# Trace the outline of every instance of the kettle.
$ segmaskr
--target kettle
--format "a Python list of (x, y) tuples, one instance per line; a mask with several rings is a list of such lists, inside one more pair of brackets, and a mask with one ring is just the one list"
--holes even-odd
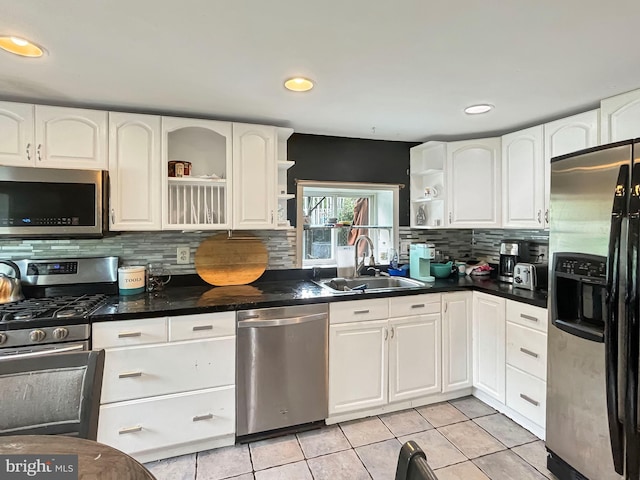
[(3, 273), (0, 273), (0, 304), (16, 302), (24, 299), (24, 296), (22, 292), (19, 267), (14, 262), (7, 260), (0, 260), (0, 264), (5, 264), (13, 268), (15, 273), (15, 278), (10, 277)]

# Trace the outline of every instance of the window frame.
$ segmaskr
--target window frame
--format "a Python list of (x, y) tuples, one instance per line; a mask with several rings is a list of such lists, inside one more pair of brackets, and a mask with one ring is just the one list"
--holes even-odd
[[(375, 206), (380, 201), (377, 192), (392, 193), (392, 221), (389, 227), (389, 235), (391, 244), (388, 248), (399, 249), (399, 190), (401, 186), (397, 184), (378, 184), (368, 183), (298, 180), (296, 187), (296, 264), (298, 268), (327, 267), (336, 267), (335, 252), (335, 243), (334, 239), (336, 232), (331, 232), (332, 242), (332, 259), (312, 260), (304, 260), (303, 255), (304, 220), (303, 201), (305, 188), (335, 190), (334, 196), (340, 196), (340, 190), (350, 191), (344, 195), (352, 197), (358, 194), (351, 190), (361, 190), (363, 193), (362, 197), (371, 197), (370, 203)], [(374, 251), (377, 264), (388, 264), (389, 258), (384, 262), (380, 260), (380, 251)], [(375, 216), (377, 224), (379, 215), (376, 207)]]

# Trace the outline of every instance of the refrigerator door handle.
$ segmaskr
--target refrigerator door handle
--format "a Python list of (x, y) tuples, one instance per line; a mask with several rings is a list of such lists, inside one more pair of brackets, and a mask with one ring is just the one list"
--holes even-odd
[(604, 331), (605, 353), (607, 412), (612, 454), (614, 467), (617, 473), (623, 474), (625, 458), (624, 451), (624, 435), (623, 426), (620, 422), (618, 406), (618, 375), (619, 367), (618, 363), (619, 307), (619, 285), (622, 223), (626, 212), (627, 190), (629, 182), (629, 165), (622, 165), (619, 170), (616, 187), (614, 192), (607, 262), (607, 271), (606, 276), (608, 305)]
[(635, 164), (633, 167), (629, 200), (629, 218), (627, 256), (627, 294), (625, 299), (627, 316), (626, 320), (625, 351), (626, 367), (624, 412), (625, 424), (626, 455), (625, 466), (626, 478), (631, 479), (640, 478), (640, 436), (638, 432), (638, 390), (640, 327), (640, 310), (637, 293), (640, 272), (639, 257), (640, 229), (640, 164)]

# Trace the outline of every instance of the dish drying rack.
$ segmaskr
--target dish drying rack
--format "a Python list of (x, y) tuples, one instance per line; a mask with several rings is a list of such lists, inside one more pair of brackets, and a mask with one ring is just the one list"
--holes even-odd
[(191, 177), (184, 177), (180, 178), (170, 178), (168, 188), (168, 224), (178, 226), (209, 225), (223, 225), (227, 223), (226, 216), (226, 179), (218, 179)]

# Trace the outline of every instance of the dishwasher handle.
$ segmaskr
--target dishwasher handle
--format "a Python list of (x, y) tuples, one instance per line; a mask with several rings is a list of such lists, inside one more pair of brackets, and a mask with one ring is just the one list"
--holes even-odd
[(261, 318), (242, 320), (237, 323), (238, 328), (248, 328), (271, 327), (284, 326), (305, 323), (320, 320), (324, 320), (328, 319), (327, 313), (319, 313), (317, 314), (284, 318), (278, 319), (259, 319)]

